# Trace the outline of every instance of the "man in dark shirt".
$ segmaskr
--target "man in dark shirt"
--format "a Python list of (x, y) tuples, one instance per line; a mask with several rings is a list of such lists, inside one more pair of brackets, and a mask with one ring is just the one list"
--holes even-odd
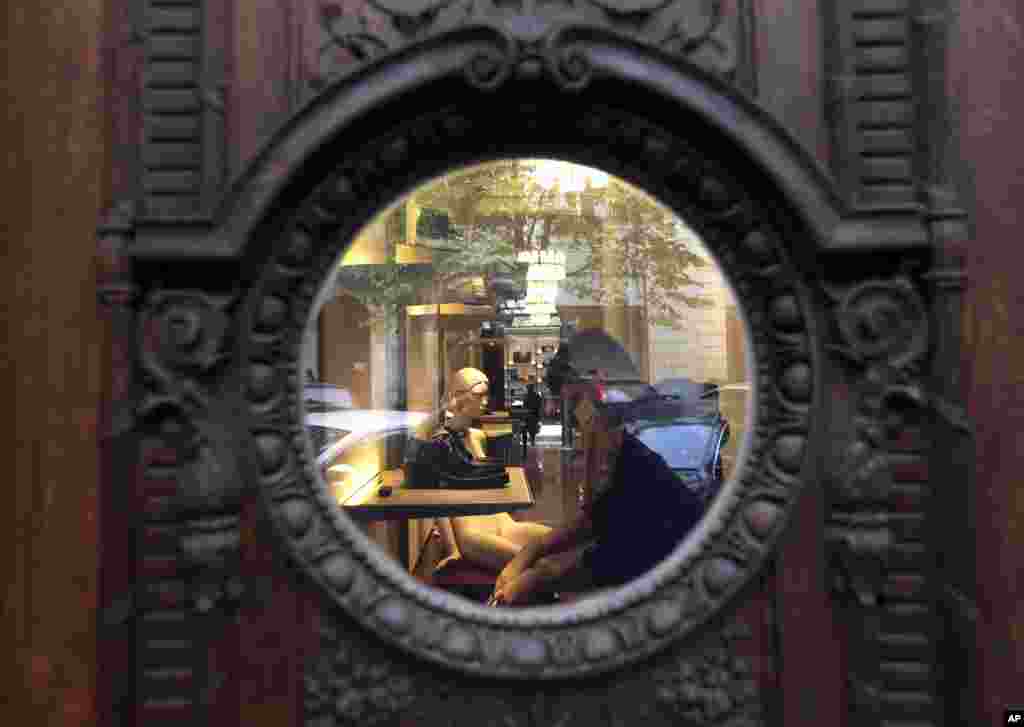
[(594, 398), (583, 399), (575, 414), (583, 435), (587, 486), (582, 511), (572, 522), (526, 544), (498, 576), (492, 604), (529, 604), (538, 594), (561, 590), (576, 591), (617, 586), (639, 577), (663, 560), (698, 522), (704, 511), (703, 501), (678, 479), (662, 457), (624, 429), (636, 406), (632, 404), (605, 404)]
[(531, 445), (535, 444), (537, 434), (539, 430), (543, 403), (543, 399), (537, 391), (534, 383), (527, 384), (527, 390), (524, 402), (525, 418), (525, 433), (528, 438)]

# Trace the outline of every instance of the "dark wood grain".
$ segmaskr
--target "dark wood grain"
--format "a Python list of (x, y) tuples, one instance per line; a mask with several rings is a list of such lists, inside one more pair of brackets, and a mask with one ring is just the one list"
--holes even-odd
[(2, 650), (15, 670), (5, 672), (5, 702), (14, 723), (40, 725), (86, 725), (95, 721), (97, 567), (99, 525), (97, 415), (107, 359), (104, 350), (105, 330), (97, 315), (95, 230), (106, 185), (100, 55), (104, 2), (87, 0), (77, 3), (6, 4), (3, 47), (6, 169), (4, 228), (3, 338), (5, 355), (0, 358), (7, 413), (8, 493), (3, 525), (4, 606)]
[[(819, 545), (823, 539), (824, 504), (821, 489), (811, 487), (805, 491), (775, 562), (776, 574), (765, 586), (772, 589), (778, 638), (778, 643), (763, 643), (778, 661), (776, 717), (788, 727), (828, 724), (840, 727), (845, 724), (842, 661), (839, 645), (840, 634), (835, 625), (824, 581), (824, 559)], [(758, 101), (772, 112), (820, 164), (827, 167), (831, 156), (823, 97), (822, 12), (818, 2), (793, 3), (782, 0), (755, 0), (755, 49)], [(772, 683), (762, 678), (762, 688)]]
[(1024, 489), (1020, 485), (1020, 453), (1024, 447), (1024, 302), (1018, 277), (1024, 257), (1019, 243), (1021, 211), (1024, 206), (1024, 178), (1020, 173), (1020, 153), (1007, 154), (1008, 149), (1020, 149), (1020, 127), (1024, 116), (1024, 96), (1019, 91), (1020, 69), (1024, 63), (1024, 7), (1011, 0), (1001, 0), (981, 6), (970, 4), (961, 7), (950, 44), (950, 93), (959, 112), (962, 195), (973, 220), (972, 238), (964, 251), (968, 284), (965, 296), (965, 399), (976, 430), (974, 497), (976, 552), (977, 615), (975, 620), (977, 667), (980, 701), (976, 724), (993, 724), (1001, 720), (1004, 707), (1021, 702), (1021, 676), (1024, 672), (1024, 579), (1020, 561), (1024, 548)]

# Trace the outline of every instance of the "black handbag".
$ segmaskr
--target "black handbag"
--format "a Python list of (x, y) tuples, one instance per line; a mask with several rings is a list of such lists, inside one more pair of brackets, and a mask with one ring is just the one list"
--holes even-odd
[(461, 433), (444, 430), (429, 440), (411, 439), (407, 442), (404, 465), (405, 479), (403, 487), (414, 489), (452, 488), (457, 489), (492, 489), (507, 486), (509, 478), (503, 463), (495, 459), (475, 460), (466, 446)]

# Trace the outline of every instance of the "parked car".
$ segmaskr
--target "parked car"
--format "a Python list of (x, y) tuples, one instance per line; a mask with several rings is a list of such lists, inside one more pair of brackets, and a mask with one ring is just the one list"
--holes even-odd
[(630, 427), (639, 440), (661, 456), (684, 484), (708, 502), (718, 493), (724, 478), (722, 452), (730, 436), (729, 423), (718, 413), (694, 416), (681, 416), (654, 420), (640, 419)]
[(304, 385), (303, 395), (307, 410), (317, 411), (327, 409), (353, 409), (353, 399), (350, 391), (342, 387), (320, 382), (309, 382)]
[(393, 410), (353, 409), (351, 396), (346, 389), (326, 384), (306, 384), (304, 391), (306, 410), (305, 423), (314, 445), (317, 465), (326, 476), (328, 468), (345, 463), (360, 446), (373, 444), (381, 446), (384, 453), (384, 466), (391, 468), (401, 464), (405, 443), (412, 432), (431, 415), (425, 412)]

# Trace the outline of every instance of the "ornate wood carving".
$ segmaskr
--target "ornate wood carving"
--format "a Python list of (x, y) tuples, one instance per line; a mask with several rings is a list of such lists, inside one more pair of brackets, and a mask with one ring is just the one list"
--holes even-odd
[(833, 481), (829, 534), (837, 596), (845, 606), (852, 634), (850, 684), (851, 710), (864, 725), (914, 719), (921, 724), (939, 724), (942, 719), (942, 619), (949, 597), (937, 559), (951, 533), (939, 534), (935, 514), (959, 499), (967, 483), (963, 442), (971, 430), (954, 385), (959, 354), (958, 270), (942, 247), (964, 238), (962, 210), (958, 210), (950, 187), (947, 154), (951, 125), (944, 84), (944, 35), (950, 10), (947, 2), (910, 3), (903, 0), (859, 0), (853, 3), (830, 2), (830, 78), (836, 175), (854, 208), (867, 209), (914, 209), (936, 251), (935, 261), (909, 268), (907, 275), (861, 284), (836, 296), (840, 344), (832, 349), (849, 367), (857, 408), (856, 432), (838, 466), (845, 474)]
[[(757, 425), (744, 474), (725, 491), (710, 535), (660, 573), (626, 587), (608, 603), (573, 608), (556, 620), (524, 612), (498, 612), (446, 601), (396, 572), (394, 565), (368, 543), (337, 509), (315, 471), (296, 400), (301, 337), (314, 295), (339, 255), (338, 239), (346, 239), (391, 185), (404, 184), (414, 166), (434, 148), (486, 149), (488, 144), (519, 145), (514, 133), (494, 141), (490, 116), (455, 107), (404, 120), (399, 128), (363, 143), (310, 191), (303, 202), (272, 223), (285, 241), (266, 263), (263, 279), (250, 291), (241, 330), (254, 473), (283, 536), (302, 565), (349, 614), (382, 637), (433, 661), (480, 674), (546, 678), (598, 672), (642, 658), (705, 622), (757, 568), (779, 529), (800, 485), (810, 447), (817, 345), (802, 283), (781, 242), (792, 232), (764, 189), (743, 183), (741, 174), (726, 162), (632, 113), (588, 104), (585, 111), (558, 119), (574, 131), (563, 147), (575, 154), (592, 153), (604, 169), (622, 171), (673, 204), (701, 233), (737, 287), (751, 324), (750, 346), (760, 364), (755, 379), (758, 392)], [(496, 80), (479, 72), (476, 58), (497, 58), (499, 75), (509, 79), (535, 56), (517, 45), (500, 53), (486, 46), (471, 57), (465, 73), (468, 86), (489, 89)], [(543, 129), (544, 119), (526, 114), (523, 127)], [(576, 84), (549, 67), (549, 78), (559, 85)], [(546, 45), (546, 59), (559, 58), (558, 44)]]
[[(836, 414), (820, 396), (824, 373), (839, 367), (854, 400), (850, 438), (828, 474), (828, 545), (836, 600), (851, 625), (850, 708), (859, 724), (938, 723), (940, 705), (936, 671), (939, 598), (971, 611), (968, 597), (938, 585), (925, 525), (931, 492), (928, 449), (937, 426), (963, 432), (967, 423), (935, 371), (936, 330), (945, 325), (934, 293), (949, 268), (933, 269), (926, 249), (959, 214), (953, 205), (921, 195), (923, 137), (913, 108), (913, 19), (904, 0), (865, 0), (834, 5), (833, 95), (842, 199), (778, 126), (736, 91), (753, 88), (747, 2), (375, 0), (359, 11), (320, 2), (321, 64), (310, 82), (319, 92), (256, 159), (214, 214), (222, 183), (221, 59), (208, 4), (198, 0), (145, 0), (144, 175), (136, 225), (124, 224), (123, 241), (135, 256), (133, 277), (103, 291), (136, 326), (135, 408), (116, 421), (141, 440), (137, 592), (110, 605), (107, 620), (136, 626), (138, 719), (200, 719), (218, 678), (206, 669), (206, 645), (247, 589), (237, 576), (241, 483), (259, 488), (280, 537), (303, 574), (318, 584), (329, 607), (305, 686), (307, 717), (312, 724), (377, 724), (411, 716), (472, 714), (508, 726), (629, 723), (619, 704), (641, 705), (650, 724), (760, 724), (764, 713), (743, 661), (731, 653), (736, 635), (717, 620), (769, 555), (801, 487), (824, 461), (823, 420)], [(314, 467), (299, 400), (301, 337), (315, 296), (342, 247), (367, 220), (411, 186), (451, 167), (485, 158), (544, 153), (595, 165), (635, 183), (670, 205), (701, 233), (739, 295), (755, 360), (755, 424), (743, 469), (725, 489), (705, 532), (652, 574), (604, 598), (551, 612), (484, 610), (419, 586), (376, 549), (333, 504)], [(358, 60), (341, 76), (332, 61), (339, 52)]]
[(508, 682), (497, 692), (491, 682), (461, 677), (444, 670), (409, 662), (395, 653), (381, 650), (342, 613), (333, 613), (321, 627), (319, 649), (307, 668), (304, 687), (307, 724), (323, 727), (389, 724), (397, 719), (449, 727), (469, 723), (500, 727), (580, 727), (587, 725), (622, 727), (639, 722), (656, 725), (728, 725), (732, 727), (758, 727), (763, 724), (759, 701), (749, 662), (735, 653), (737, 643), (748, 637), (746, 628), (734, 623), (686, 648), (673, 649), (644, 665), (638, 674), (573, 682), (570, 690), (565, 683)]
[(937, 645), (938, 620), (934, 559), (925, 528), (932, 488), (927, 469), (927, 439), (915, 438), (912, 433), (926, 431), (931, 420), (943, 419), (947, 426), (967, 430), (966, 418), (960, 409), (930, 390), (927, 373), (932, 349), (932, 322), (921, 291), (920, 274), (862, 282), (833, 295), (838, 303), (834, 317), (840, 342), (830, 348), (846, 363), (853, 384), (856, 428), (832, 479), (828, 535), (835, 595), (843, 607), (850, 630), (850, 709), (860, 724), (882, 724), (912, 719), (921, 724), (937, 724), (940, 717)]
[(752, 4), (747, 0), (696, 3), (677, 0), (614, 2), (603, 0), (560, 0), (556, 2), (532, 2), (528, 0), (428, 0), (416, 2), (397, 2), (381, 0), (347, 8), (336, 0), (317, 0), (319, 27), (317, 66), (306, 82), (314, 93), (339, 75), (350, 73), (360, 64), (396, 51), (408, 45), (469, 24), (518, 16), (538, 30), (550, 23), (599, 27), (639, 39), (703, 67), (749, 92), (754, 91), (751, 38)]

